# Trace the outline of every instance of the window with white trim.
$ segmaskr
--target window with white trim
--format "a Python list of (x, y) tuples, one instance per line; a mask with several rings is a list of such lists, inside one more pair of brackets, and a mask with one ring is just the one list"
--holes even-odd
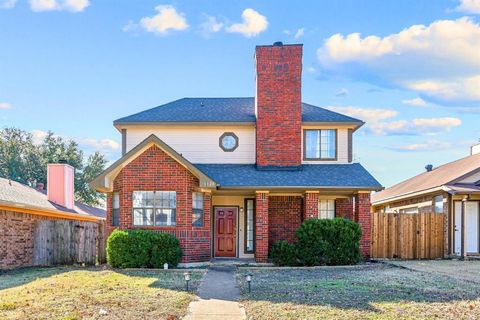
[(319, 219), (333, 219), (335, 216), (335, 200), (333, 199), (320, 199), (319, 202), (318, 215)]
[(204, 223), (204, 197), (203, 193), (198, 192), (194, 192), (193, 194), (192, 192), (192, 209), (193, 213), (192, 220), (192, 225), (196, 227), (203, 227)]
[(134, 191), (132, 195), (133, 217), (133, 222), (134, 226), (176, 226), (176, 191)]
[(119, 194), (120, 193), (116, 192), (114, 194), (113, 192), (112, 203), (112, 226), (119, 226), (119, 219), (120, 203)]
[(308, 129), (304, 131), (304, 160), (336, 160), (336, 129)]

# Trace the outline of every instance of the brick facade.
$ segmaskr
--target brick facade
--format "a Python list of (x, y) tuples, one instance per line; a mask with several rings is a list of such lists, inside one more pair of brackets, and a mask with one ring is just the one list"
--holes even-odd
[(255, 235), (255, 258), (257, 262), (268, 262), (269, 244), (269, 192), (256, 192), (256, 203), (255, 208), (256, 212)]
[(318, 217), (318, 210), (319, 196), (319, 192), (306, 192), (304, 195), (303, 217), (303, 219), (319, 218)]
[[(211, 229), (210, 225), (211, 207), (211, 196), (209, 192), (204, 193), (204, 227), (192, 227), (192, 192), (201, 192), (198, 179), (188, 170), (156, 146), (152, 146), (123, 168), (114, 181), (114, 192), (119, 192), (120, 202), (120, 229), (149, 229), (172, 234), (179, 239), (183, 254), (181, 262), (185, 263), (209, 261), (211, 256)], [(176, 191), (176, 226), (133, 226), (132, 191)], [(112, 226), (112, 195), (108, 194), (107, 202), (107, 225)], [(109, 226), (110, 233), (114, 228)]]
[(269, 166), (301, 166), (301, 123), (302, 119), (301, 96), (302, 50), (302, 45), (256, 46), (256, 74), (257, 88), (256, 103), (257, 107), (256, 134), (256, 162), (258, 167)]
[(354, 204), (353, 197), (348, 197), (350, 198), (339, 198), (335, 200), (335, 209), (336, 217), (342, 217), (350, 220), (354, 220)]
[(269, 244), (270, 248), (277, 240), (285, 240), (292, 243), (296, 241), (295, 234), (296, 231), (302, 222), (302, 214), (301, 216), (303, 200), (301, 196), (270, 196), (269, 201)]
[(371, 216), (370, 211), (371, 207), (370, 198), (370, 193), (357, 193), (355, 200), (355, 221), (360, 224), (362, 235), (360, 242), (360, 247), (362, 255), (366, 258), (370, 257), (371, 239)]
[(20, 267), (33, 266), (34, 242), (35, 225), (38, 221), (45, 220), (63, 220), (61, 219), (29, 214), (18, 212), (0, 210), (0, 269), (10, 269)]

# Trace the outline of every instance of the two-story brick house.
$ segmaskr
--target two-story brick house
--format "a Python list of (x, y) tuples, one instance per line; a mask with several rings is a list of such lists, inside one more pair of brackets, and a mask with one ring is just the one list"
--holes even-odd
[(367, 257), (370, 251), (370, 194), (372, 190), (378, 190), (382, 187), (360, 164), (352, 162), (353, 133), (365, 123), (360, 120), (301, 102), (302, 45), (275, 45), (257, 46), (255, 52), (256, 96), (251, 98), (185, 98), (114, 121), (114, 125), (122, 134), (123, 156), (91, 183), (96, 190), (107, 193), (108, 224), (112, 228), (137, 228), (157, 230), (170, 233), (179, 238), (184, 254), (182, 262), (187, 263), (208, 261), (213, 257), (255, 258), (259, 262), (267, 261), (269, 249), (274, 242), (281, 239), (295, 241), (295, 231), (304, 219), (342, 217), (357, 221), (362, 229), (361, 251)]

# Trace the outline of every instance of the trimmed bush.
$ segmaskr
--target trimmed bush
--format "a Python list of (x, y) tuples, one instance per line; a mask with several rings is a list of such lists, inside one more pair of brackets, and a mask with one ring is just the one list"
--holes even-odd
[(297, 265), (297, 257), (295, 245), (283, 240), (278, 240), (280, 241), (275, 242), (271, 250), (271, 256), (274, 264), (281, 266), (293, 266)]
[(297, 241), (296, 246), (298, 257), (301, 263), (308, 266), (321, 265), (346, 265), (355, 264), (361, 261), (361, 255), (359, 242), (361, 237), (361, 230), (358, 224), (350, 220), (342, 218), (337, 218), (333, 219), (310, 219), (303, 222), (296, 232)]
[(162, 266), (166, 262), (171, 266), (175, 266), (179, 263), (182, 253), (178, 239), (172, 235), (146, 230), (114, 230), (107, 240), (107, 261), (112, 267), (119, 268), (157, 268)]

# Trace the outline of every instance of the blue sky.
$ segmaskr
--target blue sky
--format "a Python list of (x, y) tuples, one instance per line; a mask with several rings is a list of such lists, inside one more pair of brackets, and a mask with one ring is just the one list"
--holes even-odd
[(423, 171), (426, 164), (438, 165), (468, 155), (469, 146), (480, 139), (480, 0), (406, 1), (176, 1), (16, 0), (0, 0), (0, 127), (14, 126), (33, 132), (38, 138), (49, 129), (62, 136), (75, 139), (87, 153), (100, 149), (111, 161), (119, 157), (120, 134), (112, 126), (112, 120), (182, 97), (205, 96), (254, 96), (253, 54), (255, 45), (277, 42), (304, 44), (303, 101), (352, 115), (368, 122), (355, 135), (354, 155), (385, 187)]

